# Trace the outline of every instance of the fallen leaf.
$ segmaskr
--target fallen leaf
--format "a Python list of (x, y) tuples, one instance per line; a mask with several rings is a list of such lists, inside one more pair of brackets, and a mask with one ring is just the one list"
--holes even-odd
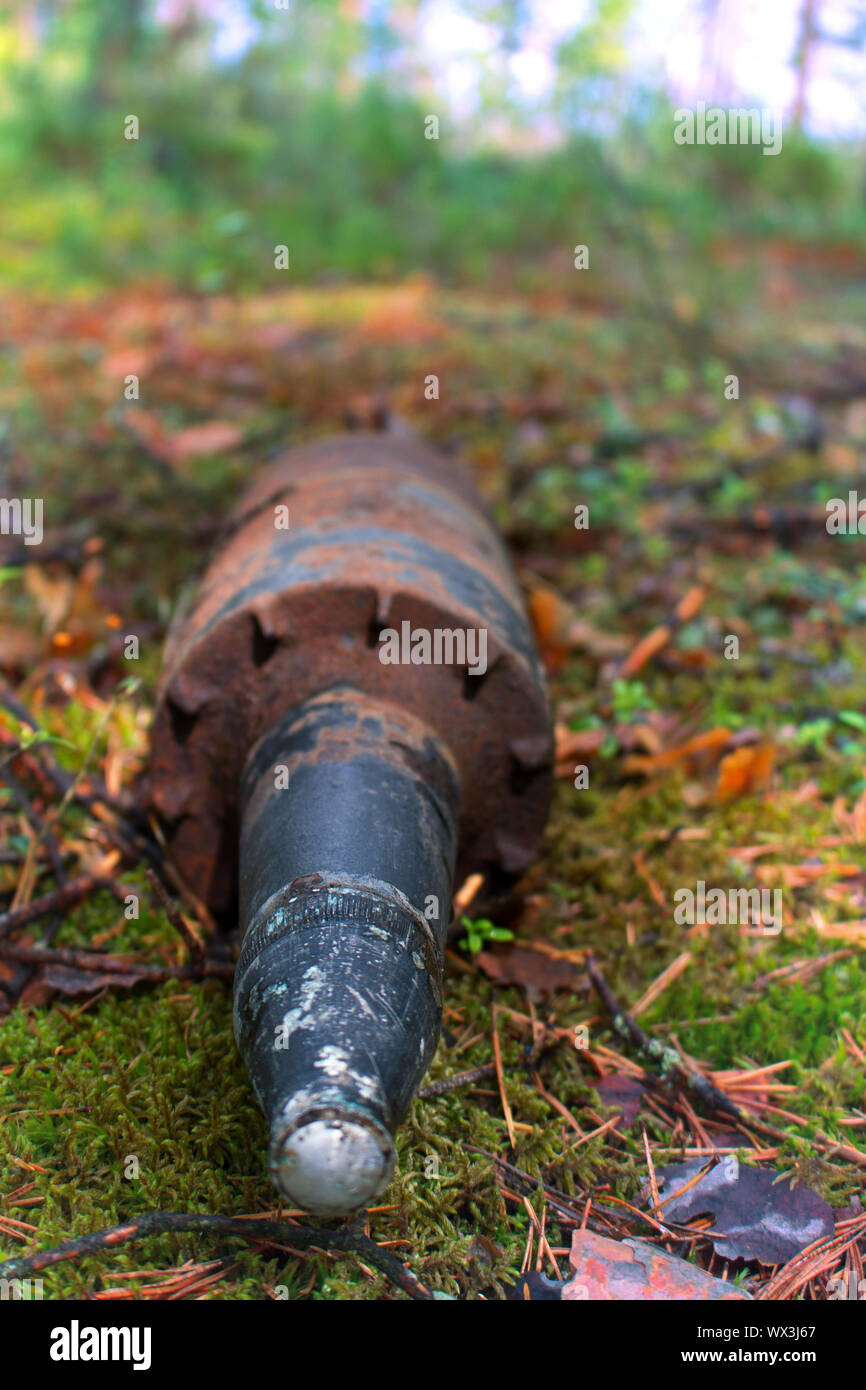
[(545, 943), (521, 942), (481, 952), (478, 957), (478, 963), (487, 977), (500, 983), (511, 983), (543, 993), (553, 993), (559, 990), (574, 990), (580, 978), (580, 971), (569, 953), (562, 953)]
[(191, 425), (173, 434), (156, 413), (134, 406), (124, 412), (124, 423), (153, 456), (170, 465), (181, 464), (194, 457), (227, 451), (237, 446), (244, 436), (241, 429), (231, 421), (213, 420)]
[(360, 340), (386, 343), (390, 342), (402, 344), (427, 342), (440, 336), (441, 332), (434, 310), (434, 285), (428, 277), (419, 274), (410, 277), (402, 284), (377, 289), (371, 296), (371, 303), (358, 328), (357, 335)]
[(44, 986), (68, 995), (95, 993), (107, 988), (128, 988), (138, 984), (141, 977), (134, 972), (106, 972), (87, 970), (81, 970), (58, 964), (51, 963), (45, 966), (41, 973), (41, 981)]
[(528, 594), (528, 607), (540, 653), (548, 669), (555, 671), (560, 667), (568, 651), (567, 629), (572, 617), (570, 607), (552, 589), (535, 587)]
[(36, 602), (43, 619), (44, 630), (49, 636), (59, 628), (71, 606), (75, 583), (73, 575), (64, 566), (45, 566), (33, 564), (27, 567), (24, 577), (25, 586)]
[(756, 746), (741, 747), (722, 758), (719, 768), (717, 790), (720, 799), (726, 801), (757, 792), (765, 787), (769, 779), (772, 768), (775, 749), (771, 743), (764, 743)]
[(622, 1111), (622, 1125), (617, 1127), (629, 1128), (636, 1120), (646, 1088), (642, 1083), (635, 1078), (622, 1073), (614, 1073), (595, 1082), (595, 1088), (603, 1104)]
[(672, 633), (670, 628), (666, 625), (660, 625), (653, 629), (638, 642), (620, 668), (619, 675), (621, 679), (626, 679), (636, 674), (654, 656), (665, 647), (670, 640)]
[(7, 672), (23, 671), (36, 661), (39, 649), (36, 638), (31, 630), (4, 623), (0, 625), (0, 666)]
[(802, 1183), (791, 1188), (786, 1180), (779, 1181), (776, 1173), (736, 1162), (721, 1161), (698, 1178), (707, 1161), (699, 1159), (655, 1170), (662, 1197), (663, 1220), (685, 1223), (705, 1213), (715, 1217), (715, 1225), (706, 1233), (718, 1254), (729, 1259), (757, 1260), (766, 1265), (783, 1264), (814, 1241), (832, 1234), (835, 1227), (831, 1206)]
[(624, 761), (624, 770), (648, 773), (674, 768), (681, 764), (690, 772), (697, 772), (703, 764), (716, 761), (725, 747), (729, 746), (732, 736), (730, 729), (719, 726), (688, 740), (682, 744), (666, 750), (654, 756), (633, 756)]
[(628, 639), (620, 634), (610, 633), (596, 628), (578, 615), (573, 605), (564, 599), (550, 587), (536, 583), (529, 589), (528, 606), (539, 648), (549, 668), (558, 669), (567, 654), (573, 650), (582, 650), (597, 660), (602, 661), (622, 656), (628, 645)]
[(184, 462), (193, 457), (229, 451), (238, 445), (243, 436), (238, 426), (228, 421), (213, 420), (208, 422), (190, 426), (171, 437), (168, 446), (172, 461), (177, 462)]
[[(555, 729), (555, 761), (559, 775), (567, 775), (571, 773), (574, 758), (589, 757), (598, 753), (608, 735), (607, 730), (603, 728), (595, 728), (573, 731), (558, 723)], [(564, 766), (560, 773), (560, 764)]]

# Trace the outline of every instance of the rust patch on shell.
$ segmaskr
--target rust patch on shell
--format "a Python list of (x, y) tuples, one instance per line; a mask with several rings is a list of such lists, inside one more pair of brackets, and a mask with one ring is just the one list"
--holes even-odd
[[(534, 852), (549, 805), (552, 742), (545, 684), (520, 595), (505, 553), (466, 474), (423, 444), (380, 436), (351, 435), (289, 451), (258, 478), (238, 508), (237, 518), (199, 587), (171, 628), (152, 733), (151, 788), (173, 857), (185, 878), (218, 917), (233, 913), (237, 888), (237, 802), (240, 773), (249, 749), (290, 709), (321, 692), (342, 684), (411, 712), (444, 740), (459, 771), (463, 794), (457, 874), (482, 871), (488, 885), (499, 886), (526, 867)], [(411, 630), (485, 630), (488, 668), (482, 676), (453, 665), (385, 665), (379, 659), (379, 632), (409, 622)], [(288, 509), (289, 529), (276, 526), (280, 506)]]

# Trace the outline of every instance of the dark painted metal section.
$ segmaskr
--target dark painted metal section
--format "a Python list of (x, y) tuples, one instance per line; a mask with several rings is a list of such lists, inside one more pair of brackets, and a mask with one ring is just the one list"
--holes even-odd
[(412, 715), (347, 688), (318, 696), (281, 720), (251, 752), (241, 782), (241, 922), (253, 924), (264, 902), (296, 879), (327, 873), (382, 880), (404, 895), (418, 914), (433, 923), (441, 944), (450, 913), (451, 888), (456, 857), (460, 794), (456, 769), (444, 743)]
[[(544, 681), (520, 596), (503, 550), (466, 478), (422, 444), (354, 435), (291, 452), (256, 482), (196, 596), (191, 596), (172, 628), (152, 738), (151, 787), (172, 854), (189, 883), (225, 921), (239, 908), (244, 936), (235, 985), (235, 1035), (271, 1127), (270, 1170), (284, 1194), (325, 1215), (353, 1209), (381, 1190), (393, 1166), (393, 1136), (434, 1053), (440, 1027), (442, 962), (455, 876), (481, 871), (488, 899), (504, 889), (529, 864), (547, 814), (553, 743)], [(484, 633), (487, 669), (479, 675), (465, 652), (462, 666), (381, 662), (380, 633), (405, 624), (412, 630)], [(281, 506), (289, 510), (288, 530), (274, 522)]]

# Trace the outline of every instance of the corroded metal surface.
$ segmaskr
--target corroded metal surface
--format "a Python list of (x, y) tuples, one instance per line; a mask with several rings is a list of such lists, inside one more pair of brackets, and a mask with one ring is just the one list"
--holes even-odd
[[(154, 803), (164, 824), (170, 850), (186, 879), (217, 916), (231, 920), (237, 903), (238, 782), (247, 752), (288, 710), (333, 685), (349, 682), (357, 689), (407, 708), (445, 740), (461, 773), (463, 788), (457, 874), (480, 871), (493, 894), (528, 865), (546, 816), (550, 784), (551, 733), (543, 678), (508, 560), (466, 476), (426, 446), (412, 440), (352, 435), (292, 450), (260, 476), (240, 505), (233, 530), (171, 629), (152, 737), (151, 779)], [(413, 630), (485, 629), (487, 636), (487, 673), (475, 676), (454, 665), (384, 665), (379, 658), (379, 632), (407, 621)], [(280, 506), (288, 507), (289, 529), (275, 526)]]
[(466, 480), (430, 451), (413, 441), (351, 437), (292, 452), (255, 483), (197, 595), (172, 628), (152, 741), (151, 786), (172, 853), (189, 883), (218, 916), (231, 917), (237, 904), (244, 936), (235, 979), (234, 1033), (270, 1127), (269, 1171), (288, 1201), (325, 1216), (347, 1214), (380, 1194), (393, 1172), (396, 1131), (435, 1052), (440, 1027), (443, 956), (456, 872), (481, 872), (492, 897), (528, 865), (547, 813), (553, 745), (544, 683), (523, 607), (502, 548)]

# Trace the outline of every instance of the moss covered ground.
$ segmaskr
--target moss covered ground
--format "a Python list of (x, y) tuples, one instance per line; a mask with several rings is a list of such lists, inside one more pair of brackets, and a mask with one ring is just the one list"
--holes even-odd
[[(688, 952), (639, 1019), (649, 1035), (675, 1043), (782, 1136), (753, 1136), (779, 1174), (798, 1176), (842, 1210), (864, 1186), (866, 935), (866, 554), (863, 536), (827, 534), (825, 502), (855, 487), (866, 434), (866, 386), (850, 368), (865, 349), (863, 268), (800, 265), (790, 248), (766, 244), (721, 276), (710, 324), (682, 294), (664, 316), (622, 284), (593, 297), (541, 281), (518, 294), (451, 293), (420, 277), (392, 287), (309, 289), (239, 299), (180, 297), (158, 284), (95, 298), (10, 300), (3, 408), (17, 420), (8, 473), (44, 498), (53, 559), (7, 565), (2, 589), (5, 678), (49, 735), (56, 762), (75, 773), (86, 756), (116, 792), (134, 795), (143, 768), (162, 637), (178, 587), (197, 569), (238, 486), (278, 446), (369, 416), (381, 391), (391, 410), (472, 467), (511, 546), (550, 671), (560, 755), (552, 816), (519, 913), (507, 923), (519, 941), (546, 942), (574, 972), (568, 989), (494, 982), (486, 965), (455, 944), (446, 976), (445, 1030), (428, 1083), (493, 1063), (496, 1027), (514, 1142), (496, 1076), (415, 1102), (399, 1137), (400, 1171), (368, 1228), (435, 1291), (496, 1299), (524, 1262), (535, 1218), (562, 1268), (571, 1230), (541, 1188), (556, 1189), (584, 1211), (587, 1198), (635, 1203), (648, 1174), (642, 1123), (657, 1167), (730, 1127), (673, 1097), (650, 1093), (633, 1123), (587, 1138), (614, 1114), (596, 1090), (601, 1074), (638, 1076), (645, 1062), (613, 1031), (584, 970), (587, 947), (625, 1009)], [(265, 1128), (233, 1046), (229, 986), (218, 978), (64, 995), (37, 974), (0, 1020), (0, 1254), (9, 1257), (160, 1209), (245, 1214), (276, 1211), (264, 1164)], [(152, 1297), (189, 1261), (182, 1295), (234, 1299), (403, 1297), (355, 1255), (264, 1249), (211, 1236), (159, 1236), (45, 1272), (45, 1296), (60, 1299), (116, 1290)], [(129, 922), (111, 895), (99, 892), (67, 914), (53, 943), (182, 964), (186, 950), (160, 906)], [(696, 884), (783, 887), (783, 928), (774, 935), (753, 924), (681, 926), (674, 920), (674, 893)], [(1, 793), (5, 906), (51, 890), (51, 864), (12, 788)], [(69, 876), (95, 867), (110, 850), (94, 817), (70, 802), (51, 824)], [(142, 864), (120, 856), (111, 872), (149, 904)], [(48, 819), (59, 801), (18, 761), (37, 813)], [(633, 657), (639, 640), (666, 623), (669, 636), (645, 662)], [(680, 1248), (720, 1275), (726, 1264), (695, 1240)], [(22, 737), (20, 722), (2, 713), (4, 756)], [(727, 1273), (757, 1288), (769, 1271), (731, 1265)], [(127, 372), (147, 383), (139, 403), (122, 399)], [(491, 1153), (527, 1176), (498, 1180)], [(139, 660), (124, 660), (121, 638), (139, 634)], [(784, 1067), (737, 1087), (736, 1075), (783, 1063)], [(574, 529), (574, 506), (589, 506), (589, 529)], [(424, 399), (427, 374), (439, 376), (439, 400)], [(590, 786), (575, 789), (574, 766), (586, 764)], [(739, 398), (725, 399), (725, 378), (739, 376)], [(709, 752), (689, 742), (721, 728)], [(588, 1024), (589, 1048), (573, 1045), (577, 1025)]]

